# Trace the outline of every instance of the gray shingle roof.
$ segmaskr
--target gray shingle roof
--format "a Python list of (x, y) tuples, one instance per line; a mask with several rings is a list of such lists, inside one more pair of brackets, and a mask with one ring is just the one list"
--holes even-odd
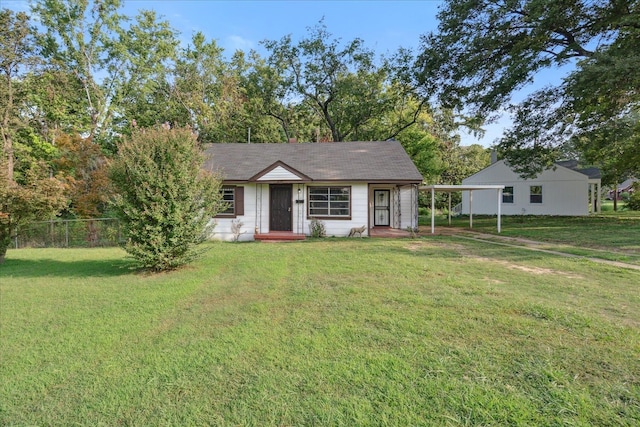
[(601, 170), (595, 167), (583, 168), (578, 168), (578, 160), (563, 160), (556, 162), (556, 164), (583, 174), (587, 176), (591, 179), (597, 179), (601, 178)]
[(384, 141), (382, 142), (356, 142), (269, 144), (245, 144), (223, 143), (208, 145), (205, 151), (206, 159), (205, 168), (222, 174), (224, 180), (228, 182), (240, 182), (247, 181), (279, 161), (285, 164), (315, 181), (354, 181), (377, 182), (422, 182), (421, 175), (399, 142), (395, 141)]

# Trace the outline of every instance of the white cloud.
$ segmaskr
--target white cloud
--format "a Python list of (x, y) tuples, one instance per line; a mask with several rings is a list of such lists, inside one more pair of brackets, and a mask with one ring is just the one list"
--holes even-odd
[(226, 46), (224, 46), (227, 51), (231, 51), (242, 50), (246, 52), (253, 48), (255, 44), (253, 41), (238, 35), (231, 35), (226, 38)]

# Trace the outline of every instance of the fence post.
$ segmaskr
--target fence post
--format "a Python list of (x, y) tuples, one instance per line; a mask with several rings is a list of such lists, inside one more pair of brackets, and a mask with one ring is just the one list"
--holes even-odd
[(65, 247), (68, 248), (69, 248), (69, 221), (65, 221)]

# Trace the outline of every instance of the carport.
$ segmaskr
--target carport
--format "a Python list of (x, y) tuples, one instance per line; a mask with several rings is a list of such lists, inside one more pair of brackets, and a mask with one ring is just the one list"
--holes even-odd
[(451, 192), (458, 192), (469, 191), (469, 227), (473, 229), (473, 212), (472, 207), (473, 191), (486, 190), (496, 190), (497, 218), (497, 230), (499, 234), (501, 231), (501, 202), (504, 185), (430, 185), (420, 187), (419, 190), (429, 190), (431, 193), (431, 233), (435, 234), (435, 192), (444, 192), (449, 193), (448, 204), (448, 222), (451, 226)]

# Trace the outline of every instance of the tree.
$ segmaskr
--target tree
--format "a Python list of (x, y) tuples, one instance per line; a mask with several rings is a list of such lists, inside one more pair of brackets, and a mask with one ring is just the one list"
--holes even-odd
[(57, 214), (66, 204), (65, 187), (58, 179), (47, 177), (47, 171), (45, 167), (31, 168), (25, 178), (25, 185), (18, 184), (9, 177), (8, 170), (4, 161), (0, 161), (0, 264), (4, 262), (7, 250), (11, 243), (12, 238), (19, 228), (35, 220), (51, 217)]
[(169, 60), (174, 57), (177, 43), (174, 32), (166, 21), (158, 21), (154, 11), (141, 11), (133, 22), (117, 12), (123, 3), (119, 0), (42, 0), (34, 4), (32, 9), (47, 31), (40, 41), (43, 56), (65, 70), (73, 74), (81, 86), (87, 108), (83, 113), (88, 119), (88, 128), (76, 130), (85, 133), (93, 140), (112, 150), (112, 121), (120, 115), (120, 110), (133, 96), (144, 96), (154, 92), (158, 75), (163, 72)]
[(64, 185), (55, 178), (49, 177), (49, 169), (31, 157), (24, 167), (20, 167), (20, 173), (16, 173), (16, 154), (29, 149), (15, 142), (31, 132), (28, 119), (24, 114), (29, 96), (29, 74), (41, 64), (35, 50), (35, 31), (31, 28), (27, 15), (23, 13), (14, 14), (8, 10), (0, 10), (0, 136), (2, 140), (2, 147), (0, 159), (0, 264), (4, 261), (12, 236), (22, 226), (31, 221), (53, 216), (65, 206)]
[(387, 127), (383, 135), (374, 135), (369, 131), (372, 120), (383, 117), (386, 113), (396, 108), (396, 104), (405, 100), (404, 93), (390, 89), (393, 78), (389, 73), (394, 67), (376, 65), (373, 52), (365, 47), (361, 38), (344, 44), (338, 39), (333, 39), (323, 22), (309, 30), (310, 34), (295, 45), (289, 35), (277, 41), (263, 41), (264, 46), (270, 53), (267, 63), (276, 77), (263, 73), (268, 80), (262, 84), (266, 99), (277, 100), (284, 108), (274, 108), (273, 100), (268, 106), (270, 113), (285, 125), (295, 104), (304, 104), (328, 132), (331, 141), (365, 140), (372, 139), (389, 139), (413, 124), (418, 113), (424, 106), (424, 101), (417, 104), (418, 109), (409, 121)]
[(17, 131), (26, 126), (23, 119), (19, 113), (21, 101), (26, 97), (23, 85), (17, 81), (22, 78), (40, 62), (35, 51), (35, 37), (34, 30), (30, 27), (28, 16), (24, 13), (15, 14), (9, 10), (0, 10), (0, 136), (2, 140), (2, 154), (0, 161), (6, 169), (6, 180), (14, 182), (14, 168), (15, 164), (14, 141)]
[[(323, 123), (317, 119), (314, 110), (305, 103), (301, 103), (298, 99), (290, 99), (289, 94), (290, 88), (283, 69), (268, 62), (254, 51), (249, 53), (249, 66), (247, 71), (244, 75), (244, 81), (243, 85), (247, 93), (248, 107), (252, 114), (253, 119), (251, 125), (253, 131), (258, 123), (263, 128), (267, 128), (267, 140), (264, 136), (256, 138), (260, 142), (287, 141), (291, 139), (296, 139), (306, 141), (318, 141), (319, 128)], [(272, 131), (268, 123), (274, 123), (281, 130), (277, 133)], [(261, 120), (257, 117), (265, 118)]]
[(107, 210), (108, 202), (112, 192), (108, 177), (109, 161), (98, 145), (93, 143), (90, 139), (75, 135), (62, 134), (57, 139), (58, 154), (52, 162), (59, 177), (66, 182), (70, 201), (67, 211), (72, 215), (83, 218), (95, 218), (100, 216)]
[[(423, 89), (427, 96), (434, 96), (445, 106), (458, 112), (469, 111), (479, 120), (485, 120), (509, 104), (514, 93), (530, 84), (538, 71), (550, 68), (577, 64), (577, 69), (558, 86), (545, 88), (532, 94), (514, 113), (515, 128), (500, 141), (500, 148), (512, 165), (524, 175), (532, 175), (550, 165), (557, 156), (557, 147), (574, 135), (589, 129), (588, 122), (597, 127), (637, 104), (640, 99), (638, 88), (638, 32), (640, 28), (640, 8), (638, 0), (608, 0), (597, 2), (582, 0), (449, 0), (439, 14), (439, 33), (424, 36), (418, 65)], [(593, 121), (592, 110), (606, 94), (614, 94), (616, 108), (601, 111), (599, 121)], [(617, 76), (608, 81), (610, 75)]]
[(220, 180), (203, 170), (203, 157), (198, 147), (195, 134), (188, 128), (171, 129), (167, 126), (157, 128), (135, 130), (118, 145), (118, 155), (111, 168), (110, 175), (116, 194), (113, 204), (116, 213), (125, 226), (127, 240), (124, 248), (142, 267), (157, 271), (174, 269), (191, 261), (198, 253), (196, 245), (206, 239), (208, 222), (223, 206), (220, 194)]
[(238, 142), (246, 140), (247, 128), (245, 109), (246, 97), (241, 82), (240, 74), (242, 69), (238, 70), (223, 58), (223, 49), (219, 47), (215, 41), (207, 42), (204, 35), (198, 32), (192, 38), (192, 45), (183, 49), (176, 63), (174, 72), (172, 93), (190, 120), (183, 124), (190, 124), (198, 133), (200, 141), (213, 142)]

